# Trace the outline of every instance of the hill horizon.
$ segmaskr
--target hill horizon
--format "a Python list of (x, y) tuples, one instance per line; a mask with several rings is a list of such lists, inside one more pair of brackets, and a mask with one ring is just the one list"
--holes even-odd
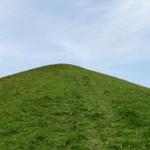
[(55, 63), (57, 64), (42, 65), (38, 67), (28, 68), (30, 69), (25, 69), (21, 71), (20, 71), (10, 74), (3, 76), (0, 77), (0, 79), (9, 77), (15, 75), (23, 73), (37, 69), (44, 68), (42, 67), (57, 66), (61, 65), (60, 66), (62, 65), (71, 66), (77, 67), (91, 71), (97, 73), (112, 77), (112, 78), (116, 78), (122, 80), (123, 80), (132, 84), (134, 84), (138, 86), (144, 87), (150, 89), (150, 87), (140, 84), (136, 83), (137, 82), (130, 81), (126, 79), (119, 77), (113, 75), (107, 74), (106, 73), (95, 70), (85, 67), (73, 64), (65, 63)]

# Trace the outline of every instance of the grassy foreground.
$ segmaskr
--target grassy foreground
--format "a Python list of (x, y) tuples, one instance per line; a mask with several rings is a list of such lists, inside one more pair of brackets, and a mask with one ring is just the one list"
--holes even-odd
[(53, 65), (49, 66), (43, 67), (0, 79), (0, 150), (150, 150), (150, 89), (142, 87), (108, 76), (70, 65)]

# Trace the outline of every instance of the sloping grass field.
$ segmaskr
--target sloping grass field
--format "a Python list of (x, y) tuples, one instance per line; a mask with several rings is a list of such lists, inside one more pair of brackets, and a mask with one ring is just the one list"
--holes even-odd
[(119, 79), (94, 72), (78, 67), (70, 65), (65, 65), (61, 64), (42, 67), (0, 79), (0, 150), (150, 150), (150, 89), (138, 86)]

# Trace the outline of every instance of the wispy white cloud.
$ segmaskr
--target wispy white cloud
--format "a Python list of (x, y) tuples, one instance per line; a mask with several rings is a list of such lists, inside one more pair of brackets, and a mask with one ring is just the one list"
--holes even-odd
[[(71, 63), (88, 67), (97, 70), (114, 74), (120, 72), (121, 75), (123, 71), (115, 68), (121, 66), (126, 67), (125, 72), (132, 63), (135, 67), (139, 62), (145, 62), (150, 61), (150, 52), (149, 48), (150, 46), (149, 41), (150, 37), (149, 32), (150, 20), (149, 16), (150, 12), (150, 0), (125, 0), (127, 1), (119, 0), (107, 0), (109, 1), (101, 0), (78, 0), (74, 1), (66, 0), (59, 1), (59, 0), (52, 1), (44, 0), (43, 1), (37, 0), (21, 0), (23, 1), (15, 0), (14, 1), (8, 0), (1, 0), (0, 3), (0, 67), (6, 68), (5, 65), (7, 64), (8, 71), (1, 70), (1, 75), (9, 74), (10, 73), (21, 70), (21, 64), (18, 68), (19, 61), (22, 65), (22, 69), (33, 67), (35, 66), (60, 62)], [(13, 65), (17, 69), (11, 69)], [(111, 73), (110, 70), (114, 70)], [(129, 77), (131, 72), (129, 71)]]
[[(70, 36), (67, 40), (71, 48), (70, 49), (78, 54), (80, 53), (80, 56), (87, 58), (90, 56), (94, 58), (93, 60), (97, 62), (99, 58), (103, 59), (114, 59), (113, 63), (112, 60), (106, 64), (106, 65), (116, 63), (119, 60), (120, 63), (128, 63), (131, 61), (135, 61), (143, 59), (149, 59), (150, 57), (147, 53), (150, 53), (148, 48), (149, 44), (145, 42), (145, 39), (143, 35), (149, 31), (150, 20), (148, 14), (150, 6), (150, 2), (146, 2), (136, 1), (128, 1), (120, 3), (119, 4), (120, 0), (117, 4), (116, 1), (109, 10), (107, 10), (105, 18), (101, 18), (101, 13), (99, 19), (95, 20), (91, 26), (91, 24), (83, 30), (80, 30), (80, 34), (75, 36), (71, 40)], [(126, 57), (126, 59), (119, 59), (122, 57)], [(77, 44), (78, 50), (75, 49)]]

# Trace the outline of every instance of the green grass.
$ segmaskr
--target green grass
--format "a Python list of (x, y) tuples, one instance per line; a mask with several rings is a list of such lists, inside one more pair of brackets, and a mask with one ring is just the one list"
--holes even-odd
[(138, 86), (122, 80), (94, 72), (78, 67), (70, 65), (53, 65), (49, 66), (43, 67), (0, 79), (0, 150), (150, 150), (150, 89)]

